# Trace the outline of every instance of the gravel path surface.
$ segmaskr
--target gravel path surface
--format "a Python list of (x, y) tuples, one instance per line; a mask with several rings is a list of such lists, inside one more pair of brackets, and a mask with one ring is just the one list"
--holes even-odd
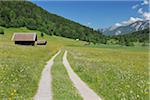
[(36, 100), (52, 100), (52, 90), (51, 85), (52, 77), (50, 73), (51, 72), (51, 68), (54, 62), (55, 56), (56, 58), (57, 54), (58, 56), (61, 51), (58, 51), (47, 63), (47, 64), (43, 70), (42, 73), (39, 85), (38, 90), (36, 94), (33, 99)]
[(80, 94), (83, 98), (85, 100), (101, 100), (101, 99), (93, 90), (89, 88), (87, 84), (82, 81), (78, 76), (72, 69), (70, 66), (70, 65), (67, 59), (67, 51), (65, 51), (63, 58), (63, 63), (65, 67), (66, 68), (70, 78), (74, 85), (76, 87)]

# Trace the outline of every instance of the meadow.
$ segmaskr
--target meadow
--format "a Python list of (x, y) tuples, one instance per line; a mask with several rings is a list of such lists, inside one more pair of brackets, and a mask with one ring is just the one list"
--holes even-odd
[(73, 85), (69, 78), (67, 71), (62, 63), (62, 59), (64, 52), (64, 51), (63, 49), (61, 53), (57, 58), (56, 56), (55, 62), (52, 68), (52, 73), (53, 79), (52, 83), (53, 95), (53, 100), (82, 100), (82, 98), (79, 94), (77, 90)]
[(78, 44), (79, 46), (80, 42), (79, 43), (73, 40), (59, 37), (44, 35), (44, 37), (42, 37), (48, 41), (48, 44), (45, 46), (36, 46), (38, 45), (32, 46), (27, 46), (15, 45), (13, 41), (11, 41), (12, 36), (14, 32), (36, 32), (38, 36), (38, 39), (43, 38), (40, 36), (40, 32), (38, 31), (29, 30), (25, 28), (6, 28), (4, 29), (5, 33), (4, 35), (0, 35), (0, 99), (19, 99), (19, 100), (24, 98), (27, 99), (32, 99), (32, 98), (36, 92), (38, 85), (39, 80), (41, 75), (42, 70), (47, 61), (60, 49), (65, 45), (70, 45), (68, 44), (73, 43), (74, 45)]
[(109, 46), (98, 46), (94, 47), (94, 46), (90, 47), (90, 46), (86, 47), (82, 47), (82, 46), (77, 47), (73, 46), (74, 47), (69, 47), (67, 48), (69, 52), (69, 56), (68, 58), (70, 62), (72, 67), (74, 70), (81, 78), (83, 80), (100, 96), (105, 100), (148, 100), (149, 95), (149, 88), (148, 79), (149, 75), (148, 62), (148, 50), (147, 48), (135, 47), (127, 47), (111, 46), (109, 49)]
[[(27, 46), (15, 45), (11, 38), (14, 32), (36, 32), (38, 36), (38, 40), (42, 38), (39, 31), (31, 30), (24, 28), (4, 28), (5, 34), (0, 36), (0, 99), (7, 99), (11, 100), (18, 99), (25, 99), (30, 100), (35, 95), (42, 70), (47, 61), (60, 49), (65, 50), (63, 49), (68, 49), (68, 59), (71, 65), (74, 70), (81, 78), (84, 81), (100, 96), (106, 100), (148, 100), (149, 88), (148, 78), (149, 73), (148, 64), (148, 53), (149, 49), (145, 47), (128, 47), (105, 45), (88, 45), (84, 46), (85, 42), (81, 41), (77, 41), (70, 39), (54, 36), (49, 36), (45, 34), (43, 38), (47, 40), (48, 44), (45, 46)], [(79, 95), (76, 90), (73, 86), (62, 63), (61, 64), (62, 52), (55, 60), (54, 66), (52, 68), (53, 81), (52, 83), (54, 96), (54, 100), (60, 100), (61, 97), (64, 100), (78, 100), (83, 99)]]

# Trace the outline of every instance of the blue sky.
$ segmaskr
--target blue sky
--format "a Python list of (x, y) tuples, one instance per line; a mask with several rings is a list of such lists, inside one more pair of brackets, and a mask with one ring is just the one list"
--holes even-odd
[[(143, 18), (142, 14), (138, 13), (138, 11), (141, 7), (143, 12), (146, 10), (148, 10), (148, 6), (142, 6), (142, 8), (140, 4), (144, 1), (135, 0), (121, 1), (84, 1), (79, 1), (75, 0), (77, 1), (31, 1), (33, 2), (39, 6), (40, 6), (50, 12), (64, 17), (69, 19), (80, 23), (93, 28), (95, 29), (100, 28), (105, 28), (117, 23), (119, 23), (123, 21), (128, 21), (131, 17), (134, 18)], [(140, 5), (140, 6), (133, 9), (133, 6), (137, 6), (135, 5)]]

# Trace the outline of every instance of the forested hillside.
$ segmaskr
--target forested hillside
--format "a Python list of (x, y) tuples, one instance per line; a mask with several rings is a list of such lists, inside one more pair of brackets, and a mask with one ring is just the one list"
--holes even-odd
[(147, 45), (149, 42), (149, 29), (145, 29), (143, 30), (134, 32), (122, 35), (112, 36), (110, 36), (108, 40), (106, 41), (111, 40), (111, 42), (114, 42), (112, 43), (117, 44), (129, 46), (133, 46), (135, 42), (138, 43), (136, 42), (141, 43), (142, 43), (143, 46)]
[(28, 1), (0, 1), (0, 26), (7, 27), (26, 27), (33, 30), (38, 30), (45, 33), (50, 35), (54, 35), (66, 37), (76, 39), (85, 40), (87, 41), (97, 43), (95, 42), (104, 43), (106, 42), (104, 36), (96, 31), (95, 31), (92, 29), (75, 22), (69, 20), (57, 15), (53, 14), (50, 13), (43, 9)]
[[(86, 41), (95, 43), (112, 44), (116, 44), (129, 46), (133, 46), (135, 41), (136, 42), (143, 43), (144, 46), (146, 42), (148, 45), (149, 35), (149, 29), (147, 29), (140, 31), (135, 32), (123, 35), (111, 36), (107, 36), (103, 35), (100, 31), (96, 31), (88, 27), (82, 25), (76, 22), (69, 20), (57, 15), (53, 14), (50, 13), (40, 7), (39, 7), (31, 2), (27, 1), (0, 1), (0, 26), (7, 27), (7, 28), (12, 27), (27, 27), (28, 29), (37, 30), (45, 33), (49, 35), (54, 35), (61, 36), (74, 39), (78, 39)], [(3, 33), (0, 28), (0, 34), (4, 34)]]

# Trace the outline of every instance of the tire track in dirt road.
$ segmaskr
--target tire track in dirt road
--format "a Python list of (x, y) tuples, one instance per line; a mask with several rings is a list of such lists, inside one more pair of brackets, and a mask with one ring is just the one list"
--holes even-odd
[(54, 62), (55, 57), (60, 54), (61, 51), (59, 51), (47, 62), (47, 66), (46, 64), (45, 67), (42, 72), (41, 79), (40, 80), (38, 89), (36, 95), (32, 98), (35, 100), (52, 100), (52, 89), (51, 85), (52, 79), (51, 72), (51, 68)]
[(79, 76), (78, 78), (78, 75), (74, 72), (69, 63), (67, 59), (67, 51), (65, 51), (63, 58), (63, 63), (65, 67), (66, 68), (70, 78), (74, 85), (76, 87), (80, 94), (83, 98), (85, 100), (102, 100), (93, 90), (88, 87), (88, 85), (81, 80)]

